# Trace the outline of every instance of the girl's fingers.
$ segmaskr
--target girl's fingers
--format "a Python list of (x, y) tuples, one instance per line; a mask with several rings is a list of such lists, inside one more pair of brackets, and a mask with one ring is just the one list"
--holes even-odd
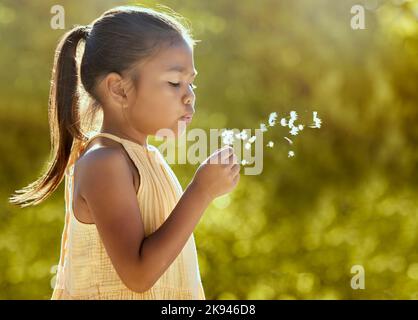
[[(222, 163), (222, 158), (223, 159), (226, 159), (230, 154), (232, 150), (232, 149), (230, 146), (226, 146), (216, 151), (207, 159), (210, 164), (217, 164)], [(226, 160), (223, 160), (224, 161)]]
[(238, 163), (237, 159), (237, 155), (236, 157), (235, 153), (232, 153), (228, 158), (228, 165), (232, 166), (233, 165)]
[(239, 163), (237, 161), (237, 157), (233, 151), (232, 152), (232, 153), (228, 155), (226, 159), (221, 162), (222, 163), (224, 167), (228, 167), (231, 168), (235, 163)]
[(238, 164), (234, 164), (231, 168), (231, 172), (233, 176), (234, 176), (239, 173), (241, 166)]
[(234, 184), (238, 183), (239, 179), (240, 179), (240, 175), (238, 174), (233, 178), (233, 182)]
[(218, 153), (217, 157), (218, 156), (217, 158), (220, 164), (224, 164), (228, 162), (227, 160), (233, 153), (233, 148), (229, 146), (224, 148)]

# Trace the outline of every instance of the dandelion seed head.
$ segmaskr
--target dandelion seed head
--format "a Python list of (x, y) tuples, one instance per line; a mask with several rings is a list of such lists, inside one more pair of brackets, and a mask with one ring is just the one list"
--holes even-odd
[(231, 130), (225, 129), (223, 130), (221, 135), (224, 136), (229, 135)]
[(274, 142), (273, 141), (269, 141), (267, 145), (265, 146), (272, 148), (274, 146)]
[(288, 157), (294, 157), (295, 153), (294, 155), (294, 151), (289, 151), (288, 153)]
[(223, 138), (222, 140), (224, 144), (229, 145), (231, 145), (233, 143), (234, 139), (234, 134), (233, 130), (224, 130), (221, 135)]
[(247, 134), (245, 130), (242, 130), (242, 131), (236, 134), (235, 135), (236, 138), (239, 139), (246, 140), (248, 136), (247, 135)]

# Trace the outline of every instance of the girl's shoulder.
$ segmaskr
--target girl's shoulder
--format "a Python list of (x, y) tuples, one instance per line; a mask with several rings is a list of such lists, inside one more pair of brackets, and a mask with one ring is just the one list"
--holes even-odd
[[(130, 182), (134, 181), (134, 186), (138, 191), (140, 179), (138, 169), (122, 145), (116, 143), (114, 144), (96, 144), (87, 150), (83, 150), (83, 152), (74, 164), (74, 179), (76, 180), (79, 187), (80, 194), (83, 195), (83, 189), (90, 188), (94, 189), (110, 182), (108, 180), (116, 180), (129, 178)], [(129, 183), (127, 187), (131, 187)]]

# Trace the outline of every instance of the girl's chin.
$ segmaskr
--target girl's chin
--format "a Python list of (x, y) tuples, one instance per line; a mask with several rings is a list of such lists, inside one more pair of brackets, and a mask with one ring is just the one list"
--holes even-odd
[(183, 121), (178, 121), (170, 128), (163, 128), (159, 130), (155, 133), (155, 136), (173, 138), (177, 138), (182, 135), (183, 135), (186, 130), (187, 126), (187, 123)]
[(176, 136), (181, 136), (186, 130), (186, 129), (190, 122), (188, 122), (180, 120), (181, 121), (178, 121), (176, 129)]

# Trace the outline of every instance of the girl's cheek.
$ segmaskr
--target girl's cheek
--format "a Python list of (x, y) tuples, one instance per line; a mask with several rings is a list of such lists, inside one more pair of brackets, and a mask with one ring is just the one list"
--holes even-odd
[(175, 89), (176, 88), (171, 88), (169, 87), (165, 92), (164, 96), (165, 96), (170, 99), (175, 98), (178, 94)]

